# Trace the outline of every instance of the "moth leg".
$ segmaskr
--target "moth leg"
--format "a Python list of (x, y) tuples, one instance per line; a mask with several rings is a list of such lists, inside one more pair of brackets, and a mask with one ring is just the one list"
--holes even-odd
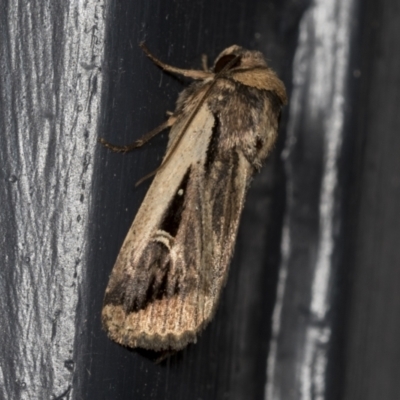
[(213, 73), (208, 71), (194, 70), (186, 70), (171, 66), (162, 62), (151, 54), (143, 42), (140, 45), (140, 46), (147, 56), (158, 66), (162, 69), (168, 72), (177, 74), (197, 80), (203, 80), (207, 78), (211, 78), (215, 75)]
[(108, 142), (105, 139), (101, 138), (99, 140), (100, 143), (107, 148), (115, 152), (121, 152), (125, 153), (130, 151), (136, 148), (140, 147), (146, 143), (159, 133), (166, 129), (170, 127), (175, 123), (177, 118), (171, 115), (169, 119), (151, 131), (147, 133), (137, 140), (130, 144), (122, 146), (115, 145)]
[(169, 117), (171, 117), (174, 113), (170, 111), (166, 111), (166, 115)]
[(209, 68), (208, 67), (208, 56), (206, 54), (202, 54), (201, 58), (202, 66), (203, 70), (206, 72), (210, 72)]

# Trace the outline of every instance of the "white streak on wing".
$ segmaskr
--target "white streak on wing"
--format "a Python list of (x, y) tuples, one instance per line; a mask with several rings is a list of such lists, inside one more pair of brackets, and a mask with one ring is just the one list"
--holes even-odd
[[(179, 144), (165, 166), (156, 174), (131, 227), (124, 242), (132, 241), (135, 251), (135, 259), (133, 263), (138, 259), (151, 236), (158, 229), (167, 205), (176, 194), (184, 176), (190, 166), (203, 161), (206, 155), (214, 123), (214, 117), (205, 103), (196, 114), (191, 124), (183, 134)], [(174, 137), (176, 131), (182, 128), (184, 121), (172, 128), (170, 136)]]

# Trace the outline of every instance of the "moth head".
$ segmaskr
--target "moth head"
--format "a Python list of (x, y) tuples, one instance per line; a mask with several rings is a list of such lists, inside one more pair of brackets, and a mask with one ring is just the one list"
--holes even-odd
[(214, 73), (218, 73), (230, 62), (236, 57), (239, 58), (228, 68), (231, 70), (238, 68), (244, 69), (248, 68), (261, 67), (267, 67), (267, 64), (261, 52), (255, 51), (250, 51), (243, 48), (237, 45), (233, 45), (228, 48), (222, 51), (216, 59), (214, 63), (213, 69)]
[[(276, 94), (283, 105), (287, 103), (287, 98), (285, 86), (273, 70), (269, 68), (261, 52), (247, 50), (237, 45), (233, 45), (220, 53), (215, 62), (213, 68), (214, 73), (217, 74), (229, 65), (226, 73), (234, 80), (246, 86), (258, 89), (271, 91)], [(228, 64), (233, 61), (233, 64)]]

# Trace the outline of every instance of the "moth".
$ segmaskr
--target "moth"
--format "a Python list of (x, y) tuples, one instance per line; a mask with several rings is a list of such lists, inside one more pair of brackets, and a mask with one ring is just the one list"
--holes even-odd
[(102, 143), (111, 150), (125, 152), (142, 145), (162, 130), (170, 127), (169, 142), (161, 165), (154, 173), (154, 178), (121, 248), (107, 286), (102, 312), (102, 324), (111, 339), (124, 346), (159, 351), (177, 351), (194, 341), (214, 315), (222, 289), (225, 284), (247, 190), (254, 174), (258, 170), (276, 142), (281, 107), (287, 103), (285, 86), (266, 62), (261, 53), (233, 45), (220, 53), (211, 69), (207, 68), (207, 59), (203, 57), (203, 70), (186, 70), (167, 65), (156, 58), (141, 44), (148, 57), (164, 71), (193, 79), (193, 83), (180, 93), (174, 111), (163, 124), (132, 144), (125, 146), (115, 146), (101, 139)]

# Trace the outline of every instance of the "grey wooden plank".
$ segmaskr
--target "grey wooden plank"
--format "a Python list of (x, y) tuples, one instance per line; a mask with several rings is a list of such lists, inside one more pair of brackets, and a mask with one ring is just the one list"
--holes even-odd
[(100, 99), (101, 71), (104, 43), (103, 2), (89, 0), (85, 2), (43, 1), (22, 2), (10, 1), (1, 3), (0, 52), (1, 56), (0, 123), (2, 133), (0, 137), (1, 179), (0, 202), (2, 206), (0, 217), (1, 242), (0, 321), (2, 332), (0, 340), (0, 397), (4, 399), (41, 399), (56, 398), (71, 391), (74, 367), (73, 355), (76, 331), (76, 308), (87, 255), (86, 239), (88, 228), (93, 164)]

